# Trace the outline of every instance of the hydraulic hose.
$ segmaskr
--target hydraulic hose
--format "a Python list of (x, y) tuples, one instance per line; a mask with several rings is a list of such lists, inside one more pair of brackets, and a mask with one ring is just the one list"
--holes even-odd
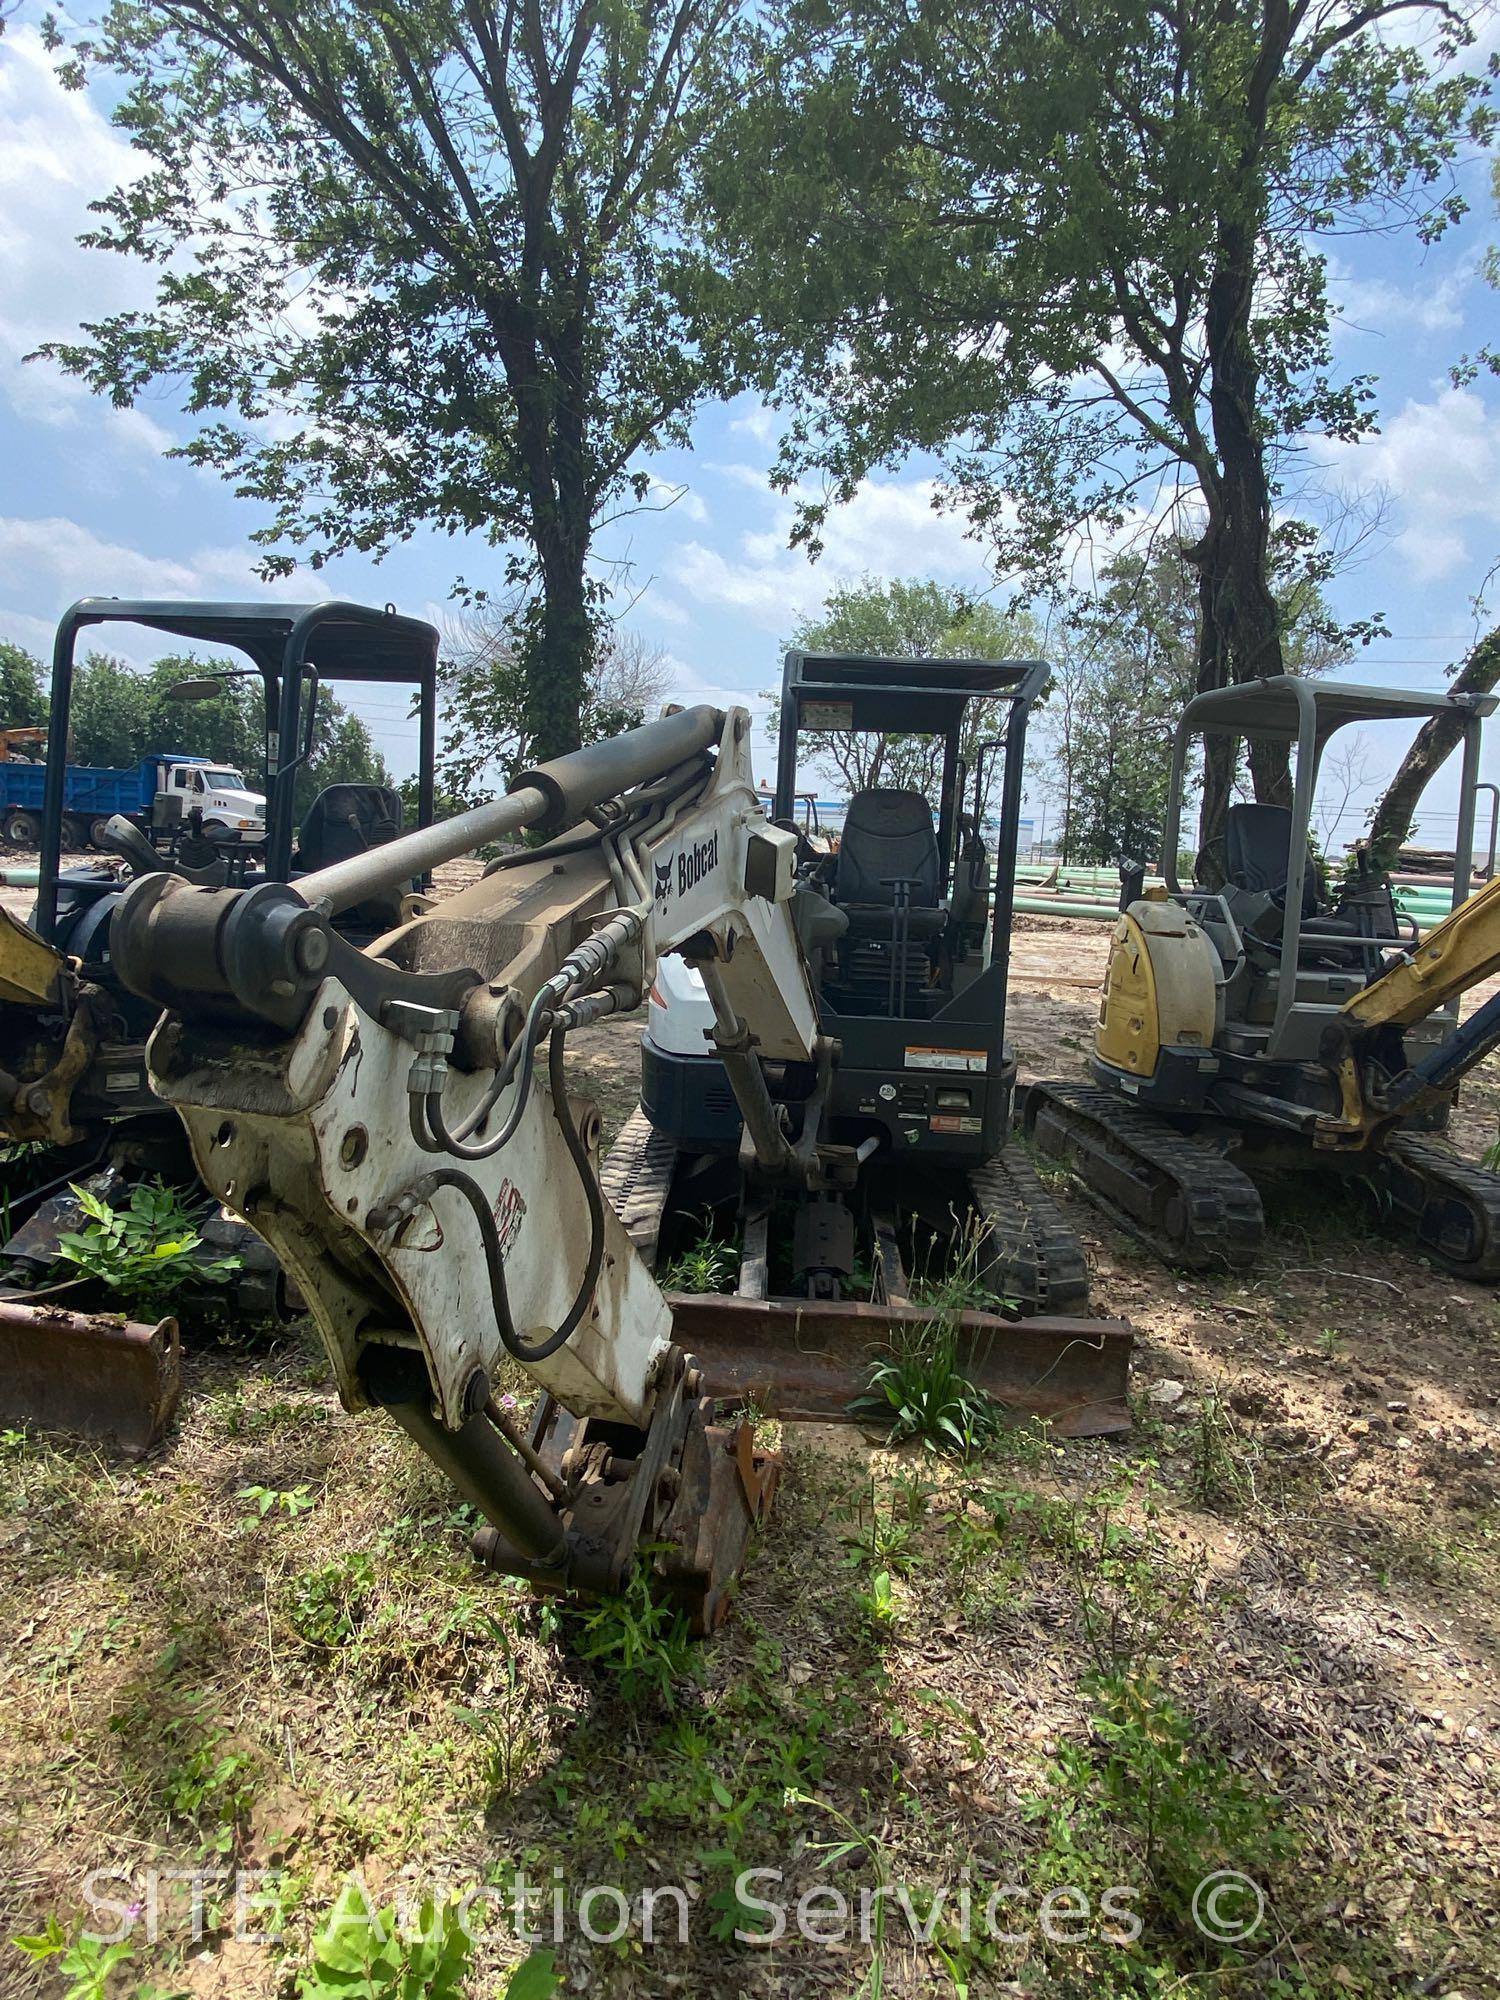
[(549, 1077), (554, 1109), (565, 1144), (578, 1174), (590, 1215), (590, 1246), (583, 1279), (562, 1323), (542, 1341), (529, 1344), (514, 1325), (496, 1221), (482, 1189), (471, 1177), (454, 1167), (439, 1167), (424, 1175), (394, 1201), (371, 1211), (368, 1224), (377, 1230), (397, 1226), (436, 1191), (448, 1186), (461, 1194), (470, 1207), (480, 1233), (494, 1312), (503, 1346), (516, 1360), (529, 1364), (545, 1360), (567, 1343), (588, 1309), (602, 1268), (605, 1229), (602, 1193), (568, 1106), (563, 1066), (564, 1036), (560, 1025), (552, 1031), (549, 1047)]

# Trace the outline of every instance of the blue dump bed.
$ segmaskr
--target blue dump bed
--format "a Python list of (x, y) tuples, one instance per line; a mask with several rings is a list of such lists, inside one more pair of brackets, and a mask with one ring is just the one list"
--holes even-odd
[[(68, 766), (65, 777), (64, 810), (94, 817), (120, 812), (137, 813), (150, 806), (155, 790), (155, 759), (131, 768)], [(39, 813), (43, 806), (46, 772), (44, 764), (9, 761), (0, 763), (0, 809), (19, 808)]]

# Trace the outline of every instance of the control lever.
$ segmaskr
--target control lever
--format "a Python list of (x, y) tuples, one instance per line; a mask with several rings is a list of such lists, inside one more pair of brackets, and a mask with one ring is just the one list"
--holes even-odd
[(123, 858), (136, 876), (154, 873), (174, 874), (196, 886), (223, 887), (227, 879), (227, 870), (221, 858), (203, 867), (190, 867), (177, 858), (161, 854), (133, 822), (121, 814), (113, 814), (97, 837), (99, 845)]

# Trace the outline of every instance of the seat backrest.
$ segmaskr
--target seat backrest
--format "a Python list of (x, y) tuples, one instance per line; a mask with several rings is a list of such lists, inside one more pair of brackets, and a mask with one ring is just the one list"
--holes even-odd
[(303, 820), (299, 834), (298, 868), (309, 873), (349, 858), (393, 840), (402, 831), (402, 801), (393, 789), (370, 783), (340, 783), (327, 786), (315, 796)]
[(914, 907), (937, 907), (939, 899), (940, 858), (931, 806), (920, 793), (908, 790), (874, 788), (856, 793), (849, 803), (840, 839), (836, 884), (838, 900), (843, 904), (892, 905), (896, 895), (888, 881), (898, 877), (911, 879), (910, 903)]
[[(1251, 892), (1279, 895), (1286, 889), (1293, 816), (1289, 807), (1264, 803), (1235, 803), (1226, 810), (1225, 875), (1230, 884)], [(1302, 890), (1302, 915), (1311, 915), (1319, 905), (1316, 865), (1310, 858), (1305, 868)]]

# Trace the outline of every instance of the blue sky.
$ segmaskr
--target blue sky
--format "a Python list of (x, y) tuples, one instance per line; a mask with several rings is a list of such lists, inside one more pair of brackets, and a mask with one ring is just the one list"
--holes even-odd
[[(248, 535), (260, 516), (213, 476), (161, 457), (188, 425), (168, 398), (116, 413), (45, 364), (23, 365), (22, 356), (44, 338), (68, 334), (80, 319), (146, 299), (147, 279), (120, 258), (76, 247), (88, 205), (129, 169), (129, 152), (94, 101), (58, 88), (26, 8), (0, 41), (0, 632), (45, 655), (58, 613), (81, 594), (239, 596), (260, 594)], [(1442, 686), (1443, 668), (1473, 643), (1473, 598), (1500, 555), (1500, 380), (1454, 390), (1447, 369), (1461, 353), (1500, 338), (1500, 294), (1484, 285), (1480, 261), (1500, 230), (1489, 200), (1487, 162), (1473, 160), (1462, 171), (1472, 213), (1430, 251), (1408, 238), (1343, 239), (1334, 266), (1339, 364), (1379, 375), (1380, 434), (1360, 445), (1322, 451), (1327, 485), (1384, 500), (1381, 536), (1332, 592), (1347, 615), (1384, 611), (1393, 635), (1364, 652), (1347, 677), (1387, 685)], [(628, 559), (635, 602), (626, 622), (670, 652), (681, 698), (756, 700), (778, 678), (780, 650), (799, 614), (817, 607), (832, 584), (862, 576), (927, 576), (981, 590), (989, 581), (982, 554), (957, 517), (934, 510), (934, 468), (917, 462), (871, 483), (832, 521), (818, 565), (786, 547), (793, 507), (766, 482), (776, 438), (774, 415), (747, 398), (699, 416), (690, 452), (668, 451), (649, 463), (663, 490), (683, 489), (673, 504), (614, 525), (602, 540), (607, 556)], [(353, 559), (273, 588), (284, 596), (339, 594), (442, 620), (454, 576), (500, 578), (498, 553), (433, 536), (405, 545), (380, 565)], [(356, 701), (397, 773), (410, 768), (415, 738), (390, 693)], [(1372, 779), (1352, 800), (1345, 837), (1404, 745), (1373, 734), (1363, 762)], [(1422, 837), (1451, 837), (1451, 772), (1432, 789)], [(1486, 777), (1500, 778), (1500, 716), (1486, 752)], [(1041, 777), (1027, 787), (1033, 809), (1040, 804)]]

